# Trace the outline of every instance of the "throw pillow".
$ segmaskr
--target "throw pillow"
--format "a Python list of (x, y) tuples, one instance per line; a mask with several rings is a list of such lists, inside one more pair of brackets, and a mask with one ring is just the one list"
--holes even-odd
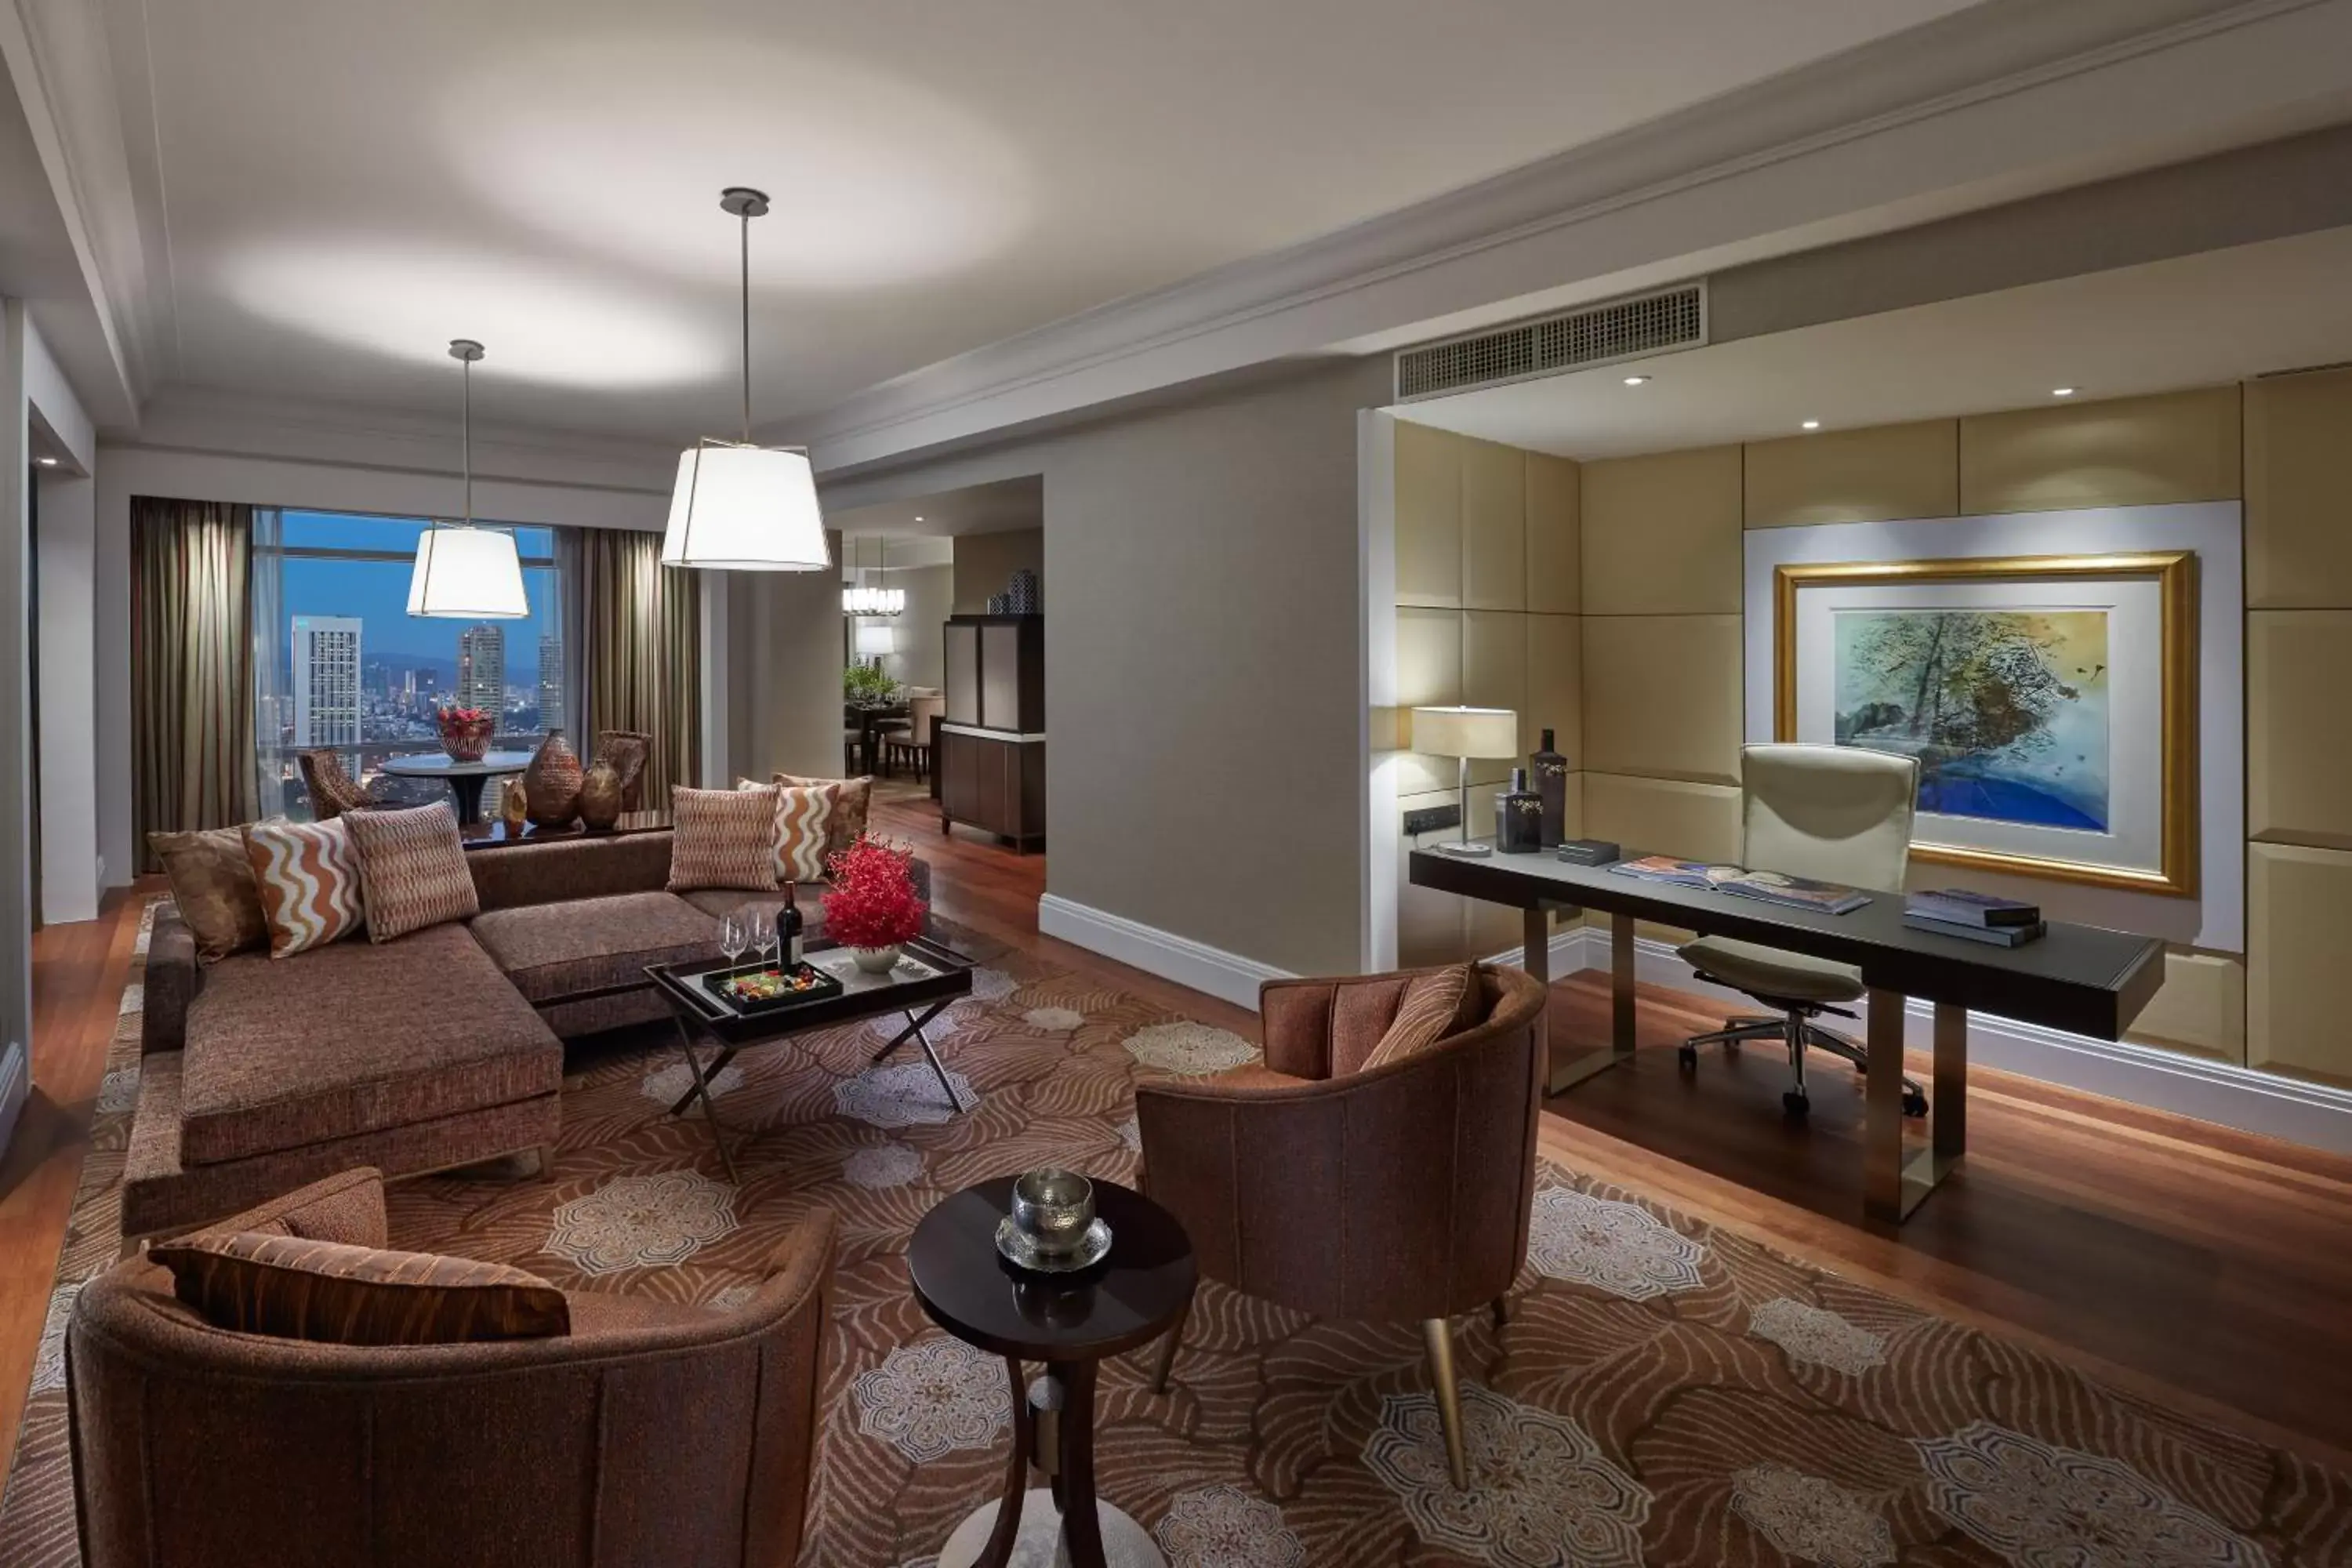
[(198, 963), (211, 964), (235, 952), (267, 946), (269, 934), (260, 895), (240, 828), (226, 827), (195, 832), (150, 832), (147, 841), (162, 861), (180, 918), (191, 931)]
[(349, 814), (347, 830), (358, 859), (370, 939), (380, 943), (433, 925), (471, 918), (479, 912), (478, 896), (467, 862), (454, 811), (446, 802), (408, 809), (378, 809)]
[(281, 820), (248, 825), (242, 831), (268, 931), (271, 957), (283, 958), (351, 936), (362, 927), (364, 912), (361, 879), (347, 828), (348, 816), (320, 823), (302, 824)]
[(845, 850), (867, 830), (873, 779), (870, 775), (852, 779), (834, 780), (813, 777), (801, 777), (780, 773), (773, 774), (772, 782), (781, 786), (803, 787), (832, 784), (835, 789), (835, 798), (828, 829), (825, 855), (826, 860)]
[(567, 1335), (569, 1306), (561, 1291), (540, 1278), (503, 1265), (254, 1232), (215, 1232), (152, 1246), (149, 1258), (172, 1272), (178, 1299), (215, 1327), (244, 1332), (345, 1344), (434, 1344)]
[(1465, 963), (1414, 980), (1407, 987), (1391, 1025), (1358, 1070), (1369, 1070), (1401, 1061), (1468, 1026), (1480, 992), (1475, 965)]
[(807, 786), (777, 786), (775, 870), (780, 880), (804, 883), (821, 881), (829, 876), (830, 824), (837, 810), (837, 786), (829, 783)]
[(673, 828), (672, 853), (667, 889), (676, 892), (713, 888), (763, 891), (776, 889), (777, 789), (770, 785), (738, 791), (697, 789), (674, 785), (671, 792)]

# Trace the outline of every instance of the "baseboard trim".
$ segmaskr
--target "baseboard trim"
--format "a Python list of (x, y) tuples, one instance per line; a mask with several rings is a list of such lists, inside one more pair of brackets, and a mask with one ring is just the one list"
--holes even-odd
[[(2352, 1091), (2129, 1042), (2107, 1042), (1990, 1015), (1971, 1014), (1969, 1030), (1970, 1060), (1974, 1063), (2089, 1093), (2333, 1152), (2352, 1153)], [(1637, 979), (1753, 1012), (1758, 1005), (1736, 991), (1700, 981), (1668, 942), (1642, 936), (1635, 942)], [(1584, 970), (1607, 971), (1611, 963), (1608, 929), (1588, 926), (1556, 933), (1548, 946), (1554, 978)], [(1932, 1047), (1932, 1005), (1914, 999), (1906, 1007), (1906, 1045), (1922, 1051)], [(1516, 967), (1521, 950), (1515, 946), (1490, 961)]]
[(1257, 1008), (1259, 985), (1265, 980), (1289, 978), (1292, 973), (1191, 939), (1049, 893), (1040, 897), (1037, 923), (1041, 932), (1255, 1012)]
[(26, 1050), (21, 1043), (12, 1041), (0, 1049), (0, 1156), (5, 1156), (12, 1138), (14, 1128), (29, 1096), (30, 1086)]

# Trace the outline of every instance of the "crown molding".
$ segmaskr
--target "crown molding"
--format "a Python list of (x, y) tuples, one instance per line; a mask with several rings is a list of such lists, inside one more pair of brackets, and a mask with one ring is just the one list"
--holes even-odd
[(2340, 60), (2352, 55), (2352, 0), (1994, 1), (1408, 208), (1071, 317), (898, 377), (792, 426), (823, 469), (856, 467), (1269, 360), (1411, 338), (1414, 322), (1453, 331), (1696, 271), (1885, 230), (2326, 123), (2347, 112)]

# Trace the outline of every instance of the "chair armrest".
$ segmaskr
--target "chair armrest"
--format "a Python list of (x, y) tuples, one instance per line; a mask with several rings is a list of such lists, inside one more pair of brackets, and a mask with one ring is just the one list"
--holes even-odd
[(1266, 1067), (1293, 1077), (1319, 1080), (1329, 1077), (1331, 1023), (1339, 981), (1330, 978), (1263, 981), (1259, 999), (1261, 1042)]
[(159, 908), (152, 930), (144, 970), (141, 1043), (142, 1055), (180, 1050), (184, 1043), (187, 1012), (203, 985), (202, 969), (197, 960), (193, 934), (173, 908)]

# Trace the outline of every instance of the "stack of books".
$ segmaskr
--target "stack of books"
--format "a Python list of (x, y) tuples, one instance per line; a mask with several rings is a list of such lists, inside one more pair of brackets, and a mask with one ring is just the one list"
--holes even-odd
[(1906, 898), (1903, 923), (1909, 928), (1999, 946), (2016, 947), (2042, 936), (2047, 929), (2036, 904), (1962, 889), (1938, 889), (1913, 893)]
[(1787, 907), (1840, 915), (1870, 903), (1869, 895), (1852, 887), (1766, 870), (1751, 870), (1733, 865), (1685, 860), (1662, 856), (1650, 856), (1612, 866), (1612, 872), (1649, 882), (1716, 890)]

